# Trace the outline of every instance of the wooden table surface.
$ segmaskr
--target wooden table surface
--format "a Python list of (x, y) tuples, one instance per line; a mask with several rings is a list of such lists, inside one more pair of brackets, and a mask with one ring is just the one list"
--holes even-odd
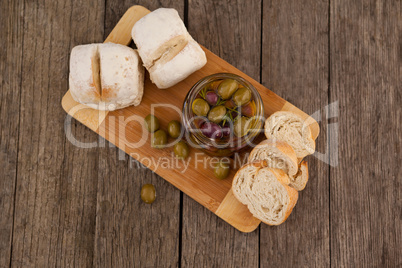
[[(329, 267), (402, 266), (401, 113), (402, 16), (400, 0), (379, 1), (317, 0), (246, 1), (182, 0), (129, 1), (93, 0), (14, 1), (0, 0), (0, 168), (0, 267), (91, 266), (114, 267)], [(69, 53), (75, 45), (103, 41), (126, 10), (136, 3), (153, 10), (160, 7), (172, 7), (178, 10), (193, 37), (206, 47), (306, 112), (320, 119), (321, 132), (317, 142), (317, 154), (308, 157), (310, 180), (291, 216), (282, 226), (272, 227), (262, 224), (256, 231), (246, 234), (239, 232), (165, 181), (106, 143), (99, 141), (97, 135), (74, 120), (71, 133), (80, 141), (97, 141), (103, 146), (85, 149), (76, 147), (66, 138), (64, 127), (65, 114), (59, 102), (68, 88)], [(154, 184), (158, 193), (157, 201), (151, 206), (142, 203), (139, 194), (141, 186), (146, 183)]]

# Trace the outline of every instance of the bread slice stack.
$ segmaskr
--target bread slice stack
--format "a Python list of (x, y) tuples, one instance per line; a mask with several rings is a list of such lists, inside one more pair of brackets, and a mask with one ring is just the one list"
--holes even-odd
[(304, 189), (308, 180), (308, 166), (307, 162), (302, 160), (304, 156), (314, 153), (315, 149), (315, 143), (309, 127), (301, 117), (291, 112), (281, 112), (273, 113), (266, 121), (264, 131), (267, 138), (255, 147), (251, 152), (248, 159), (248, 163), (238, 170), (234, 178), (232, 185), (232, 190), (236, 198), (241, 202), (246, 205), (252, 214), (257, 218), (269, 225), (278, 225), (284, 222), (290, 214), (298, 199), (298, 192)]
[(266, 161), (269, 167), (274, 168), (280, 169), (286, 173), (289, 177), (290, 181), (290, 186), (294, 188), (299, 191), (304, 189), (308, 180), (308, 169), (306, 161), (302, 161), (299, 166), (297, 157), (295, 152), (291, 146), (285, 142), (277, 140), (272, 139), (268, 139), (263, 141), (254, 148), (250, 153), (248, 161), (250, 162), (263, 160)]

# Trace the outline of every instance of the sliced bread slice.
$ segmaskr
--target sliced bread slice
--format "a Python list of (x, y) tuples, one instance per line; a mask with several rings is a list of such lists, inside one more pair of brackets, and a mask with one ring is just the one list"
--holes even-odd
[(308, 165), (307, 161), (303, 160), (299, 165), (299, 169), (295, 176), (294, 176), (290, 178), (291, 182), (290, 185), (294, 188), (299, 191), (303, 190), (305, 188), (308, 181)]
[(290, 181), (286, 173), (279, 169), (269, 168), (266, 161), (255, 161), (244, 166), (237, 172), (233, 180), (232, 189), (235, 196), (239, 201), (246, 205), (252, 214), (257, 218), (269, 225), (278, 225), (282, 223), (288, 218), (298, 199), (298, 192), (293, 188), (288, 185)]
[(261, 160), (265, 160), (269, 168), (275, 168), (283, 170), (289, 177), (290, 181), (289, 185), (299, 191), (303, 190), (308, 179), (308, 173), (304, 174), (303, 172), (307, 170), (307, 162), (304, 163), (302, 169), (299, 169), (297, 157), (295, 152), (292, 147), (285, 142), (277, 140), (269, 139), (263, 141), (254, 148), (251, 152), (247, 161), (251, 162)]
[(306, 120), (305, 120), (298, 115), (292, 112), (286, 111), (281, 111), (273, 113), (266, 121), (264, 129), (265, 135), (268, 139), (275, 139), (287, 142), (294, 150), (296, 153), (297, 158), (302, 158), (306, 156), (314, 153), (315, 149), (315, 142), (312, 136), (310, 128)]

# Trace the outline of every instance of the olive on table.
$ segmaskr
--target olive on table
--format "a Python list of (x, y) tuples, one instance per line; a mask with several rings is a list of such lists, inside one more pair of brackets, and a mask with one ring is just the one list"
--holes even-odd
[(230, 169), (230, 168), (229, 164), (222, 161), (219, 161), (214, 167), (214, 174), (216, 177), (217, 178), (221, 180), (226, 178), (228, 176)]
[(232, 79), (224, 79), (219, 85), (217, 91), (221, 98), (225, 100), (230, 98), (237, 89), (238, 87), (238, 82)]
[(141, 198), (145, 203), (150, 204), (154, 202), (156, 198), (156, 194), (155, 187), (151, 184), (146, 184), (142, 186), (140, 196), (141, 194)]
[(234, 123), (234, 130), (233, 128), (234, 134), (238, 137), (242, 137), (248, 133), (249, 129), (249, 119), (246, 117), (239, 117)]
[(168, 128), (167, 126), (169, 136), (173, 138), (178, 138), (180, 136), (181, 132), (181, 126), (180, 122), (176, 120), (173, 120), (168, 123)]
[(208, 118), (211, 122), (217, 123), (219, 124), (223, 119), (226, 114), (226, 110), (225, 106), (221, 105), (217, 106), (216, 106), (209, 111)]
[(145, 124), (146, 127), (148, 131), (152, 133), (158, 130), (159, 128), (159, 122), (158, 118), (151, 114), (150, 114), (146, 116), (144, 120)]
[(151, 147), (156, 148), (163, 148), (167, 143), (167, 135), (165, 131), (163, 130), (157, 130), (154, 134), (153, 132), (151, 143)]
[(192, 110), (194, 113), (195, 114), (199, 116), (205, 116), (208, 114), (210, 107), (208, 103), (204, 100), (199, 98), (197, 99), (195, 99), (192, 104)]
[(234, 103), (238, 106), (241, 106), (249, 102), (251, 98), (251, 91), (247, 88), (240, 88), (234, 93), (233, 98)]
[(221, 138), (222, 136), (222, 132), (221, 128), (218, 124), (211, 122), (205, 122), (201, 127), (200, 129), (202, 134), (209, 138), (216, 139)]
[(188, 146), (184, 141), (180, 141), (175, 144), (173, 149), (175, 156), (181, 159), (186, 159), (188, 156), (190, 151)]
[(219, 96), (215, 93), (217, 92), (211, 91), (207, 91), (205, 95), (205, 100), (212, 106), (216, 105), (219, 99)]

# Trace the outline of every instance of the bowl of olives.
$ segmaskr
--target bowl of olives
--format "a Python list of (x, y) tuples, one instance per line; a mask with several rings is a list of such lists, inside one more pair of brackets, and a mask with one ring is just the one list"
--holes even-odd
[(189, 91), (184, 101), (182, 115), (182, 123), (184, 127), (187, 140), (191, 146), (201, 148), (209, 154), (216, 156), (228, 156), (240, 150), (248, 145), (252, 145), (252, 141), (260, 133), (264, 120), (264, 109), (261, 97), (257, 90), (246, 80), (237, 75), (228, 73), (218, 73), (206, 77), (197, 82)]

